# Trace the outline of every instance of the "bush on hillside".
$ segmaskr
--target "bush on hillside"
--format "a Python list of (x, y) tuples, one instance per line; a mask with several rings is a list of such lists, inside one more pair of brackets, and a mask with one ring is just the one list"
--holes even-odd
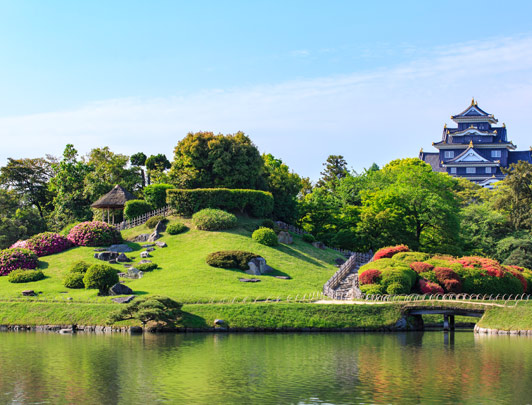
[(64, 277), (63, 283), (66, 288), (77, 289), (81, 289), (85, 288), (84, 281), (83, 282), (84, 276), (84, 274), (79, 272), (71, 272)]
[(39, 257), (45, 256), (61, 252), (70, 248), (72, 244), (66, 237), (57, 233), (48, 232), (40, 233), (33, 236), (29, 239), (23, 242), (19, 242), (11, 247), (24, 247), (34, 252)]
[(242, 213), (246, 212), (257, 218), (269, 216), (273, 210), (274, 202), (272, 194), (268, 192), (256, 190), (217, 188), (211, 188), (207, 189), (179, 189), (167, 190), (167, 203), (174, 208), (178, 215), (189, 216), (198, 211), (207, 208), (213, 208), (231, 211), (238, 211)]
[(104, 222), (96, 221), (91, 221), (89, 222), (83, 222), (73, 227), (69, 233), (68, 238), (73, 244), (80, 246), (107, 246), (123, 241), (120, 232), (110, 225)]
[(196, 227), (201, 230), (212, 231), (228, 229), (235, 227), (237, 223), (237, 219), (235, 215), (218, 209), (204, 209), (200, 211), (195, 213), (192, 217), (193, 222)]
[(95, 264), (90, 266), (83, 278), (83, 282), (86, 289), (98, 289), (100, 295), (108, 295), (109, 290), (114, 284), (118, 283), (119, 279), (118, 275), (115, 269), (110, 266), (106, 264)]
[(0, 250), (0, 276), (8, 275), (12, 271), (18, 269), (35, 269), (38, 264), (38, 258), (36, 254), (32, 251), (27, 249), (17, 248), (12, 248), (8, 249)]
[(109, 322), (113, 323), (125, 320), (134, 319), (138, 319), (144, 325), (150, 321), (167, 326), (171, 325), (174, 326), (181, 320), (182, 315), (181, 304), (167, 297), (156, 296), (144, 297), (138, 298), (122, 307), (109, 317)]
[(176, 235), (184, 232), (188, 230), (188, 227), (183, 224), (178, 222), (179, 223), (174, 223), (167, 226), (166, 232), (171, 235)]
[(158, 268), (158, 265), (155, 263), (141, 263), (135, 265), (135, 268), (139, 270), (139, 271), (148, 272), (152, 271)]
[(381, 278), (381, 271), (380, 271), (376, 269), (369, 269), (360, 274), (359, 275), (358, 277), (360, 285), (373, 284), (377, 284), (380, 282)]
[(432, 295), (433, 294), (443, 294), (444, 292), (443, 288), (436, 283), (434, 282), (423, 279), (419, 279), (419, 289), (422, 294)]
[(70, 273), (74, 273), (85, 274), (90, 266), (90, 264), (84, 261), (78, 261), (74, 263), (73, 263), (71, 267), (70, 268)]
[(384, 290), (383, 286), (376, 284), (367, 284), (365, 285), (361, 285), (360, 288), (361, 292), (367, 295), (380, 295), (385, 294), (385, 290)]
[(32, 282), (40, 280), (44, 278), (44, 273), (40, 270), (27, 270), (17, 269), (8, 274), (8, 281), (11, 283), (23, 283)]
[(152, 184), (144, 187), (143, 192), (144, 197), (147, 203), (149, 203), (154, 209), (158, 209), (167, 206), (166, 198), (167, 200), (167, 190), (176, 188), (175, 186), (168, 184)]
[(151, 211), (153, 211), (153, 207), (147, 201), (141, 200), (130, 200), (126, 202), (124, 209), (124, 219), (129, 220), (139, 217)]
[(208, 265), (219, 268), (233, 269), (248, 270), (249, 268), (248, 264), (251, 260), (260, 256), (257, 255), (251, 252), (243, 251), (235, 251), (220, 251), (211, 253), (207, 256), (206, 261)]
[(276, 226), (272, 219), (266, 219), (262, 221), (260, 227), (269, 228), (273, 230), (274, 230)]
[(430, 271), (434, 269), (434, 266), (428, 263), (422, 262), (412, 262), (409, 267), (418, 273), (422, 273)]
[(303, 241), (308, 243), (312, 243), (316, 241), (316, 238), (311, 234), (306, 233), (302, 235), (302, 239)]
[(278, 239), (276, 233), (272, 229), (268, 228), (260, 228), (253, 232), (252, 237), (253, 240), (261, 244), (272, 247), (278, 245)]
[(399, 261), (403, 262), (407, 264), (411, 264), (413, 262), (423, 262), (430, 258), (430, 255), (426, 253), (418, 252), (401, 252), (393, 255), (393, 260), (395, 261)]
[(161, 222), (166, 223), (169, 221), (164, 216), (160, 215), (150, 217), (145, 223), (145, 226), (150, 229), (154, 229), (160, 221)]
[(69, 233), (72, 228), (80, 223), (81, 222), (73, 222), (64, 226), (59, 233), (67, 238)]
[(375, 254), (373, 260), (375, 261), (384, 258), (392, 258), (395, 254), (403, 252), (408, 252), (411, 250), (405, 245), (399, 245), (395, 246), (385, 247), (383, 248), (378, 250)]

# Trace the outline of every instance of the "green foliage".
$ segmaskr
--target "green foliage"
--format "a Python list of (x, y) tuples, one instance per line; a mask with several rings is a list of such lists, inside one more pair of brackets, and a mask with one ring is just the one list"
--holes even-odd
[(532, 240), (528, 238), (523, 238), (509, 237), (501, 240), (497, 243), (495, 257), (500, 261), (507, 265), (515, 265), (527, 268), (532, 268)]
[(80, 261), (73, 263), (71, 267), (70, 268), (70, 273), (74, 273), (85, 274), (90, 266), (90, 264), (84, 261)]
[(269, 228), (273, 230), (275, 229), (275, 224), (272, 220), (268, 219), (266, 219), (261, 222), (260, 226), (265, 228)]
[(145, 226), (150, 229), (154, 229), (160, 221), (161, 222), (166, 223), (169, 221), (164, 216), (160, 215), (156, 215), (156, 216), (151, 217), (145, 222)]
[(364, 294), (369, 295), (381, 295), (386, 293), (386, 291), (383, 285), (377, 284), (368, 284), (366, 285), (362, 285), (361, 284), (360, 289)]
[(136, 264), (135, 266), (139, 271), (148, 272), (152, 271), (158, 268), (158, 265), (155, 263), (139, 263), (141, 264)]
[(23, 283), (32, 282), (40, 280), (44, 278), (44, 273), (40, 270), (25, 270), (19, 269), (11, 272), (8, 276), (8, 281), (11, 283)]
[(386, 292), (387, 294), (392, 295), (408, 294), (410, 291), (410, 289), (407, 284), (406, 284), (399, 282), (394, 282), (387, 285)]
[(208, 265), (219, 268), (233, 269), (248, 270), (249, 267), (248, 264), (252, 259), (259, 257), (259, 256), (253, 253), (245, 251), (233, 251), (220, 251), (211, 253), (207, 256), (206, 261)]
[(524, 250), (522, 249), (516, 249), (511, 252), (511, 254), (504, 260), (503, 264), (508, 265), (513, 265), (528, 268), (532, 268), (532, 255)]
[(302, 239), (303, 241), (308, 243), (312, 243), (316, 241), (316, 239), (312, 234), (306, 233), (302, 235)]
[(137, 217), (141, 216), (153, 210), (153, 208), (147, 201), (141, 200), (130, 200), (126, 202), (124, 210), (124, 219), (133, 219)]
[(102, 295), (108, 295), (109, 290), (114, 284), (118, 283), (119, 279), (118, 274), (114, 268), (106, 264), (94, 264), (88, 268), (84, 276), (83, 281), (86, 289), (98, 289), (101, 296)]
[(182, 188), (200, 188), (223, 187), (235, 189), (262, 189), (266, 187), (263, 176), (264, 164), (257, 148), (243, 132), (227, 135), (215, 135), (211, 132), (190, 133), (179, 142), (174, 151), (174, 159), (170, 172), (171, 182)]
[(272, 229), (268, 228), (261, 227), (253, 232), (252, 239), (257, 242), (264, 245), (273, 247), (278, 245), (278, 239), (276, 233)]
[(182, 318), (181, 304), (167, 297), (156, 296), (146, 297), (138, 298), (123, 307), (110, 316), (109, 322), (112, 323), (130, 319), (138, 319), (144, 325), (151, 321), (171, 326), (175, 326)]
[(187, 226), (181, 223), (174, 223), (167, 226), (166, 232), (171, 235), (176, 235), (184, 232), (189, 229), (188, 228)]
[(151, 184), (151, 182), (162, 183), (168, 181), (168, 177), (164, 172), (172, 166), (164, 154), (158, 154), (156, 155), (152, 155), (147, 159), (145, 163), (148, 170), (148, 184)]
[(247, 212), (255, 217), (265, 217), (271, 214), (274, 202), (272, 195), (267, 192), (254, 190), (214, 188), (212, 189), (196, 189), (192, 190), (176, 189), (167, 191), (167, 201), (176, 211), (180, 215), (189, 216), (198, 211), (205, 208), (214, 208), (233, 211)]
[(212, 231), (228, 229), (235, 227), (237, 223), (237, 219), (235, 215), (229, 213), (218, 209), (211, 209), (207, 208), (202, 210), (195, 213), (192, 217), (193, 222), (196, 227), (201, 230)]
[(167, 190), (175, 188), (173, 185), (167, 184), (151, 184), (153, 185), (146, 186), (143, 190), (144, 198), (154, 209), (158, 209), (167, 206), (166, 198), (167, 200)]
[(507, 175), (498, 188), (494, 207), (510, 215), (509, 218), (515, 230), (532, 230), (532, 164), (524, 161), (520, 161), (511, 165), (508, 169), (502, 168), (503, 173)]
[(84, 281), (84, 274), (81, 272), (71, 272), (66, 275), (64, 279), (63, 283), (66, 288), (77, 289), (83, 289), (85, 288)]
[(347, 163), (342, 155), (330, 155), (327, 159), (323, 166), (325, 167), (324, 171), (320, 173), (322, 176), (318, 182), (318, 187), (325, 187), (333, 190), (339, 185), (339, 180), (343, 178), (348, 174), (347, 167)]
[(394, 261), (402, 262), (408, 264), (412, 263), (413, 262), (423, 262), (429, 259), (430, 255), (426, 253), (418, 252), (401, 252), (394, 255), (393, 258)]

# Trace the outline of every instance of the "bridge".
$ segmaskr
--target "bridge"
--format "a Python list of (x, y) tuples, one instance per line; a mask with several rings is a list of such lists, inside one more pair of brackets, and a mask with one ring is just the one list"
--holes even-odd
[(444, 319), (443, 327), (444, 331), (455, 330), (455, 316), (465, 316), (479, 318), (485, 313), (485, 309), (480, 307), (474, 309), (443, 307), (437, 307), (429, 306), (425, 307), (415, 306), (411, 307), (407, 306), (404, 309), (405, 316), (413, 316), (417, 318), (417, 323), (423, 325), (422, 315), (443, 315)]

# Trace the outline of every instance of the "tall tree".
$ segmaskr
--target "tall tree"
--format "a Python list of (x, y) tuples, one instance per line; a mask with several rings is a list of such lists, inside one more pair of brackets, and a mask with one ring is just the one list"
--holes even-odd
[(151, 184), (153, 180), (156, 183), (163, 183), (168, 181), (165, 171), (171, 167), (171, 164), (167, 158), (164, 154), (157, 154), (149, 157), (146, 161), (146, 167), (148, 171), (148, 184)]
[(142, 179), (142, 187), (143, 189), (146, 185), (146, 179), (145, 172), (143, 168), (145, 166), (147, 157), (146, 156), (143, 152), (138, 152), (138, 153), (131, 155), (130, 160), (132, 166), (139, 167), (141, 173)]
[(326, 161), (323, 165), (326, 168), (320, 173), (322, 176), (317, 185), (320, 187), (327, 187), (334, 190), (338, 184), (340, 179), (344, 178), (348, 173), (347, 167), (347, 163), (342, 155), (329, 155)]

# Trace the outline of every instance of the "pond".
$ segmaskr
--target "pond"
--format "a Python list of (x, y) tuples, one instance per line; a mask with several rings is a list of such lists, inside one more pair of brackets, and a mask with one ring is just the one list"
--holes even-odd
[(499, 403), (523, 404), (532, 402), (532, 337), (475, 335), (469, 331), (446, 334), (439, 332), (380, 334), (342, 333), (250, 334), (230, 334), (102, 335), (92, 334), (62, 335), (50, 333), (0, 333), (0, 403), (150, 404), (155, 403), (218, 404), (230, 403), (294, 404), (405, 403)]

